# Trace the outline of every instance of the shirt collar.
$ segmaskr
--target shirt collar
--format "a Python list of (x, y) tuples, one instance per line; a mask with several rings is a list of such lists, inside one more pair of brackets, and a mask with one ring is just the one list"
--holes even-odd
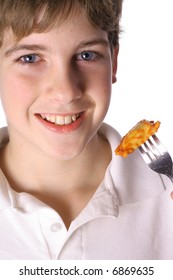
[(1, 170), (0, 168), (0, 186), (1, 190), (0, 195), (0, 208), (1, 210), (5, 208), (10, 208), (16, 211), (19, 211), (24, 213), (28, 213), (28, 214), (42, 207), (47, 206), (39, 200), (33, 196), (27, 193), (19, 193), (13, 190), (9, 184), (5, 176)]
[(116, 194), (111, 193), (110, 190), (106, 189), (105, 186), (105, 181), (103, 181), (100, 185), (93, 197), (88, 204), (82, 211), (79, 215), (71, 224), (69, 231), (72, 232), (82, 225), (94, 219), (105, 217), (115, 218), (118, 217), (119, 211), (119, 203)]

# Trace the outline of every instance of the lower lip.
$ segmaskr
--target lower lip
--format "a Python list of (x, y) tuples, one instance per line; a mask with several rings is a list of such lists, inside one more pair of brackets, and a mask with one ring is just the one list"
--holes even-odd
[(77, 130), (80, 126), (84, 118), (84, 113), (81, 113), (80, 117), (74, 122), (70, 123), (72, 124), (61, 125), (57, 125), (53, 123), (49, 122), (45, 120), (38, 114), (35, 115), (41, 124), (48, 129), (54, 132), (61, 133), (69, 133)]

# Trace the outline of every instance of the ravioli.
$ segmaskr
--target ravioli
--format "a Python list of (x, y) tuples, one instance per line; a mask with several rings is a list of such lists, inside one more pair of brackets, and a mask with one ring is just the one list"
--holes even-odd
[(125, 158), (140, 146), (146, 141), (148, 140), (148, 138), (157, 132), (160, 126), (160, 121), (155, 122), (153, 121), (148, 121), (144, 119), (137, 123), (122, 139), (120, 143), (116, 149), (115, 150), (115, 154), (121, 156)]

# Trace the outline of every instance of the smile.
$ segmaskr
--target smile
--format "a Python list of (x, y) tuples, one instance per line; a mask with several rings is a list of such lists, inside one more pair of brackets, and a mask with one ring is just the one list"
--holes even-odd
[(62, 126), (71, 124), (76, 121), (80, 117), (82, 113), (77, 113), (79, 114), (67, 115), (66, 116), (51, 114), (40, 114), (41, 118), (46, 121), (54, 124)]

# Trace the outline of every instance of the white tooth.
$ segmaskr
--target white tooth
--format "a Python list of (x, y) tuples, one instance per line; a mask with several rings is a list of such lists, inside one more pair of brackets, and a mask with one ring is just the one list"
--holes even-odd
[(64, 117), (62, 116), (56, 116), (55, 121), (56, 124), (60, 125), (64, 125), (65, 123)]
[(72, 123), (72, 117), (70, 116), (65, 116), (65, 120), (64, 118), (65, 122), (65, 124), (68, 124)]
[(43, 119), (46, 119), (48, 121), (56, 124), (59, 125), (72, 124), (70, 123), (75, 122), (80, 115), (81, 114), (75, 114), (77, 115), (73, 114), (75, 115), (70, 115), (63, 117), (65, 116), (53, 115), (41, 115)]
[(76, 115), (73, 115), (72, 118), (73, 121), (76, 121), (77, 117)]
[(51, 121), (51, 116), (47, 116), (46, 119), (46, 120)]
[(52, 122), (52, 123), (56, 123), (55, 122), (56, 119), (54, 115), (50, 115), (48, 120)]

